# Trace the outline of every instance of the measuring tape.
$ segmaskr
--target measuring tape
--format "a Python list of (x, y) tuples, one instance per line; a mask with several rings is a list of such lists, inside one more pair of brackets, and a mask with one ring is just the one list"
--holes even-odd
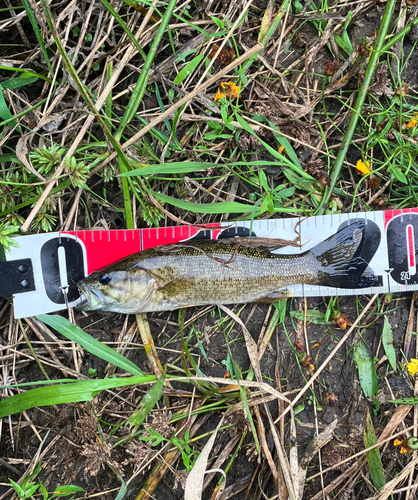
[(364, 224), (365, 235), (360, 253), (350, 266), (350, 272), (358, 277), (358, 288), (338, 288), (309, 285), (294, 285), (287, 288), (296, 297), (352, 295), (410, 291), (418, 289), (417, 261), (418, 257), (418, 208), (407, 209), (349, 214), (338, 214), (305, 218), (271, 219), (251, 222), (219, 223), (202, 227), (184, 226), (130, 230), (101, 230), (58, 232), (18, 237), (15, 241), (20, 245), (6, 252), (6, 261), (0, 263), (0, 296), (13, 296), (15, 318), (19, 318), (57, 311), (76, 306), (79, 299), (79, 292), (75, 283), (92, 273), (130, 255), (152, 247), (186, 241), (238, 237), (278, 238), (292, 241), (300, 234), (301, 247), (286, 246), (274, 251), (283, 254), (298, 254), (308, 250), (334, 234), (343, 227), (354, 222)]

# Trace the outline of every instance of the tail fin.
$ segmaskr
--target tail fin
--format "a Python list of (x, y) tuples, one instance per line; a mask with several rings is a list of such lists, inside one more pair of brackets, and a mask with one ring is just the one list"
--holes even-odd
[(342, 228), (335, 234), (311, 249), (319, 264), (318, 273), (319, 285), (341, 288), (357, 288), (360, 281), (360, 276), (353, 260), (360, 254), (365, 235), (365, 226), (364, 221), (360, 220), (353, 222), (349, 225)]

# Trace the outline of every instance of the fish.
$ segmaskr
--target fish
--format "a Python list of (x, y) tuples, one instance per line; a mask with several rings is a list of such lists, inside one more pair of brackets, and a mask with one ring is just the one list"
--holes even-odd
[(273, 303), (291, 295), (287, 287), (298, 284), (317, 285), (345, 288), (355, 288), (359, 277), (353, 273), (353, 261), (360, 253), (365, 236), (365, 222), (358, 221), (341, 228), (337, 232), (309, 250), (294, 254), (277, 254), (270, 250), (275, 246), (263, 237), (258, 245), (256, 239), (238, 238), (184, 242), (154, 247), (132, 255), (90, 275), (76, 284), (80, 293), (78, 309), (86, 311), (100, 310), (110, 312), (130, 314), (146, 312), (171, 311), (182, 307), (244, 303)]

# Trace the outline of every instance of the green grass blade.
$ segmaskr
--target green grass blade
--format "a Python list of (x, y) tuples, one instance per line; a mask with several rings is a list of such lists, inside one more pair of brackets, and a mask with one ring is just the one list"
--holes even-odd
[(85, 332), (62, 316), (41, 314), (37, 316), (40, 321), (51, 327), (68, 339), (79, 344), (90, 353), (134, 375), (140, 376), (144, 374), (135, 364), (110, 347), (100, 342), (90, 335)]
[(303, 168), (293, 148), (287, 138), (281, 135), (278, 127), (268, 120), (267, 121), (270, 127), (278, 132), (273, 132), (274, 137), (280, 145), (284, 147), (286, 154), (293, 164), (303, 171)]
[[(0, 84), (0, 118), (4, 121), (0, 124), (5, 123), (3, 124), (9, 123), (12, 128), (16, 126), (17, 123), (15, 118), (11, 113), (4, 98), (2, 90)], [(20, 127), (18, 127), (18, 131), (22, 134), (22, 131)]]
[[(308, 310), (306, 313), (306, 321), (316, 324), (327, 325), (331, 325), (333, 322), (326, 319), (326, 315), (320, 311), (314, 310)], [(290, 311), (290, 316), (298, 320), (305, 321), (305, 311)]]
[(139, 53), (145, 61), (147, 56), (130, 30), (118, 13), (107, 0), (100, 0), (103, 5), (111, 14), (117, 21), (120, 25)]
[[(106, 125), (107, 127), (111, 132), (112, 128), (112, 124), (111, 120), (112, 116), (112, 92), (111, 90), (106, 98), (104, 108), (104, 113), (107, 118), (106, 121)], [(114, 62), (110, 61), (106, 64), (106, 84), (109, 82), (112, 76), (113, 72), (113, 63)]]
[(154, 375), (145, 375), (143, 376), (135, 376), (127, 378), (117, 378), (98, 380), (84, 380), (57, 386), (49, 386), (33, 389), (27, 391), (10, 397), (0, 402), (0, 418), (22, 412), (36, 407), (49, 406), (59, 404), (79, 402), (92, 400), (96, 395), (102, 391), (122, 387), (153, 382), (157, 379)]
[(156, 383), (149, 389), (147, 394), (143, 397), (140, 404), (140, 408), (136, 411), (133, 414), (128, 420), (129, 424), (138, 427), (144, 422), (147, 416), (154, 407), (161, 397), (163, 392), (164, 383), (165, 377), (160, 377)]
[(121, 486), (117, 496), (116, 495), (115, 500), (122, 500), (126, 497), (127, 491), (128, 490), (127, 485), (120, 473), (113, 468), (112, 469), (113, 471), (121, 482)]
[(393, 370), (396, 370), (396, 352), (394, 348), (393, 341), (392, 328), (386, 315), (384, 321), (384, 325), (382, 333), (382, 342), (386, 355), (391, 366)]
[(160, 43), (167, 28), (170, 19), (176, 5), (176, 0), (170, 0), (161, 21), (143, 67), (123, 117), (122, 117), (120, 125), (115, 135), (116, 140), (119, 141), (126, 127), (135, 114), (140, 104), (145, 93), (147, 84), (149, 77), (149, 73)]
[[(149, 134), (153, 136), (155, 138), (165, 146), (169, 140), (169, 136), (162, 131), (157, 128), (154, 128), (149, 131)], [(183, 151), (183, 147), (179, 146), (174, 142), (173, 142), (169, 145), (169, 149), (172, 149), (176, 151)], [(142, 116), (137, 116), (136, 118), (139, 122), (145, 126), (147, 126), (149, 121), (145, 120)]]
[(17, 89), (21, 88), (35, 82), (39, 78), (35, 77), (32, 77), (28, 78), (11, 78), (5, 81), (1, 82), (0, 86), (4, 89), (14, 90)]
[(10, 71), (23, 73), (25, 74), (21, 76), (24, 77), (36, 77), (45, 81), (52, 84), (52, 80), (39, 73), (37, 73), (33, 71), (28, 69), (24, 69), (11, 66), (11, 67), (7, 66), (4, 66), (0, 65), (0, 70), (5, 71)]
[[(275, 14), (274, 19), (271, 19), (273, 14), (266, 11), (263, 19), (262, 24), (259, 35), (258, 40), (265, 48), (266, 46), (278, 28), (282, 19), (286, 13), (291, 0), (284, 0), (279, 9), (277, 13)], [(241, 74), (244, 81), (246, 79), (245, 75), (253, 63), (261, 52), (261, 50), (253, 55), (243, 64)]]
[(393, 400), (389, 400), (388, 402), (396, 404), (414, 405), (418, 404), (418, 397), (411, 397), (409, 398), (404, 398)]
[[(132, 208), (130, 193), (128, 180), (126, 178), (122, 178), (121, 180), (123, 197), (125, 210), (125, 217), (127, 229), (134, 229), (133, 213)], [(118, 157), (119, 169), (122, 174), (127, 172), (126, 161), (122, 158)]]
[[(45, 98), (28, 109), (21, 112), (13, 116), (11, 114), (11, 117), (3, 120), (4, 121), (0, 122), (0, 127), (9, 123), (13, 122), (13, 120), (17, 119), (23, 116), (24, 116), (37, 108), (43, 105), (46, 101), (46, 99)], [(1, 99), (3, 97), (1, 91), (0, 92)]]
[(377, 376), (374, 363), (362, 341), (361, 341), (355, 346), (354, 357), (354, 361), (358, 371), (360, 385), (366, 398), (370, 397), (371, 398), (377, 393), (378, 385)]
[(29, 0), (22, 0), (22, 3), (25, 9), (33, 29), (39, 45), (45, 60), (48, 68), (52, 77), (54, 77), (54, 73), (50, 59), (43, 40), (42, 35), (39, 29), (38, 23), (35, 15), (33, 11)]
[[(206, 162), (176, 162), (161, 164), (155, 164), (132, 170), (119, 175), (121, 177), (149, 176), (154, 175), (171, 174), (175, 175), (180, 174), (206, 170), (212, 168), (220, 168), (230, 166), (270, 166), (283, 166), (283, 162), (276, 162), (260, 160), (250, 162), (231, 162), (222, 164), (218, 164)], [(136, 163), (131, 160), (132, 165)]]
[[(0, 118), (6, 121), (2, 123), (10, 122), (11, 127), (13, 127), (17, 124), (15, 117), (11, 113), (3, 96), (2, 89), (7, 90), (14, 90), (25, 86), (35, 82), (39, 78), (35, 77), (31, 77), (29, 78), (12, 78), (2, 82), (0, 85)], [(21, 127), (17, 127), (17, 130), (22, 133)]]
[[(146, 190), (150, 193), (157, 199), (173, 206), (196, 213), (209, 214), (223, 214), (227, 213), (232, 214), (248, 214), (252, 212), (254, 208), (254, 205), (248, 205), (236, 202), (225, 202), (201, 204), (179, 199), (149, 190)], [(274, 207), (274, 213), (293, 213), (308, 212), (307, 210), (303, 209), (280, 207)], [(262, 212), (260, 208), (257, 208), (255, 216), (259, 216)]]
[(188, 63), (176, 76), (174, 80), (174, 84), (177, 85), (183, 82), (197, 67), (203, 59), (206, 56), (203, 54), (199, 54)]
[(0, 390), (3, 389), (10, 387), (11, 388), (17, 388), (41, 385), (44, 386), (47, 384), (50, 385), (56, 385), (68, 383), (73, 383), (75, 379), (58, 379), (54, 380), (42, 380), (20, 383), (16, 384), (12, 384), (1, 386), (0, 385)]
[(240, 396), (244, 411), (245, 414), (252, 433), (257, 452), (260, 454), (260, 446), (256, 427), (255, 426), (250, 407), (248, 401), (247, 395), (246, 388), (239, 383), (242, 378), (241, 372), (239, 366), (232, 360), (234, 370), (236, 377), (236, 382), (239, 386)]
[[(386, 483), (385, 476), (382, 464), (380, 453), (378, 448), (374, 448), (366, 453), (370, 475), (375, 488), (379, 491)], [(375, 445), (377, 442), (376, 436), (372, 420), (370, 414), (369, 408), (367, 408), (365, 413), (364, 424), (364, 441), (365, 449)]]

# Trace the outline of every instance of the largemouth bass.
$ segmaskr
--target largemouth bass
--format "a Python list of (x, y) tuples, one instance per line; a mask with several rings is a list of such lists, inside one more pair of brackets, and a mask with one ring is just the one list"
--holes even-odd
[(77, 283), (80, 293), (79, 310), (99, 310), (130, 314), (135, 313), (173, 310), (181, 307), (205, 305), (260, 302), (271, 303), (288, 296), (287, 286), (299, 284), (319, 285), (346, 288), (354, 288), (358, 276), (352, 276), (350, 269), (353, 258), (358, 255), (365, 235), (364, 223), (353, 222), (311, 249), (302, 253), (291, 255), (276, 254), (271, 252), (265, 239), (259, 246), (254, 239), (230, 239), (210, 241), (195, 241), (155, 247), (130, 256), (102, 270), (94, 273)]

